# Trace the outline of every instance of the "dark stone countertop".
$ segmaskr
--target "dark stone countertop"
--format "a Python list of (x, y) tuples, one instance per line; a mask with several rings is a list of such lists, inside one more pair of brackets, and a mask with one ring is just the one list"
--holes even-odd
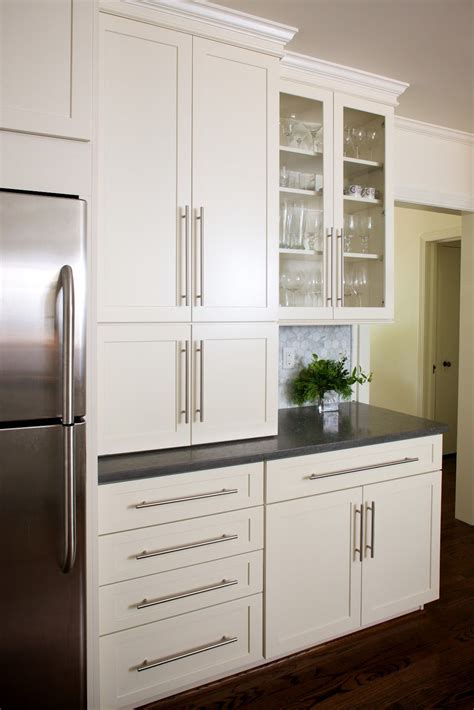
[(315, 407), (292, 408), (279, 410), (279, 432), (277, 436), (220, 443), (126, 454), (104, 456), (99, 458), (99, 484), (104, 484), (214, 468), (297, 456), (439, 434), (447, 431), (447, 425), (389, 410), (355, 402), (340, 404), (339, 413), (318, 414)]

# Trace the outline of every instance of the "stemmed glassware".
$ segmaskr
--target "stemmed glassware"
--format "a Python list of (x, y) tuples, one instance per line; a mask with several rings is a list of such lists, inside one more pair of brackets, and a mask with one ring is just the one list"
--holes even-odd
[(374, 153), (376, 142), (378, 138), (378, 131), (375, 129), (368, 129), (366, 133), (366, 139), (368, 159), (370, 160), (374, 160)]
[(357, 215), (351, 214), (346, 214), (344, 217), (344, 252), (351, 252), (352, 248), (352, 241), (357, 235), (358, 230), (359, 226), (359, 220)]
[(369, 253), (369, 244), (371, 237), (373, 234), (374, 220), (372, 216), (368, 215), (361, 218), (362, 224), (360, 236), (361, 246), (361, 253)]
[(306, 122), (303, 124), (306, 129), (308, 133), (308, 137), (311, 137), (312, 145), (312, 151), (316, 153), (321, 153), (323, 148), (322, 135), (322, 124), (315, 122)]

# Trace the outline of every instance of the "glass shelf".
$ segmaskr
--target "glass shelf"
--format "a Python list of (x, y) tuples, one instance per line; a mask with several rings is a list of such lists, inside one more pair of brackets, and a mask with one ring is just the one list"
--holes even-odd
[(295, 154), (305, 156), (312, 157), (316, 157), (323, 156), (323, 152), (319, 151), (312, 151), (305, 149), (296, 148), (291, 146), (280, 145), (280, 151), (283, 152)]
[(320, 194), (313, 190), (300, 189), (284, 187), (280, 187), (280, 193), (287, 194), (293, 194), (305, 196), (317, 196)]

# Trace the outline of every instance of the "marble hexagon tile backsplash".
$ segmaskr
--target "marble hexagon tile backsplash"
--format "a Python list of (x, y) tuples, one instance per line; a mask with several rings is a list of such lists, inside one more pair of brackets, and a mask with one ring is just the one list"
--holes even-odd
[[(352, 330), (351, 326), (344, 325), (336, 326), (281, 326), (279, 330), (279, 408), (286, 408), (296, 406), (291, 403), (289, 388), (299, 369), (310, 361), (314, 352), (320, 357), (327, 359), (337, 359), (342, 355), (347, 355), (349, 365), (351, 364)], [(293, 348), (295, 352), (295, 367), (291, 369), (283, 369), (283, 350), (287, 347)]]

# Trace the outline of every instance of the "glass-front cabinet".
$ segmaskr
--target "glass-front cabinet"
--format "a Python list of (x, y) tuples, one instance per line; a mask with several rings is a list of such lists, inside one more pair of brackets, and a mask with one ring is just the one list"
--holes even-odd
[(393, 198), (389, 177), (391, 173), (391, 139), (393, 132), (393, 109), (382, 104), (311, 87), (296, 85), (283, 79), (280, 101), (280, 320), (285, 321), (336, 321), (356, 322), (389, 320), (393, 318), (392, 238)]

